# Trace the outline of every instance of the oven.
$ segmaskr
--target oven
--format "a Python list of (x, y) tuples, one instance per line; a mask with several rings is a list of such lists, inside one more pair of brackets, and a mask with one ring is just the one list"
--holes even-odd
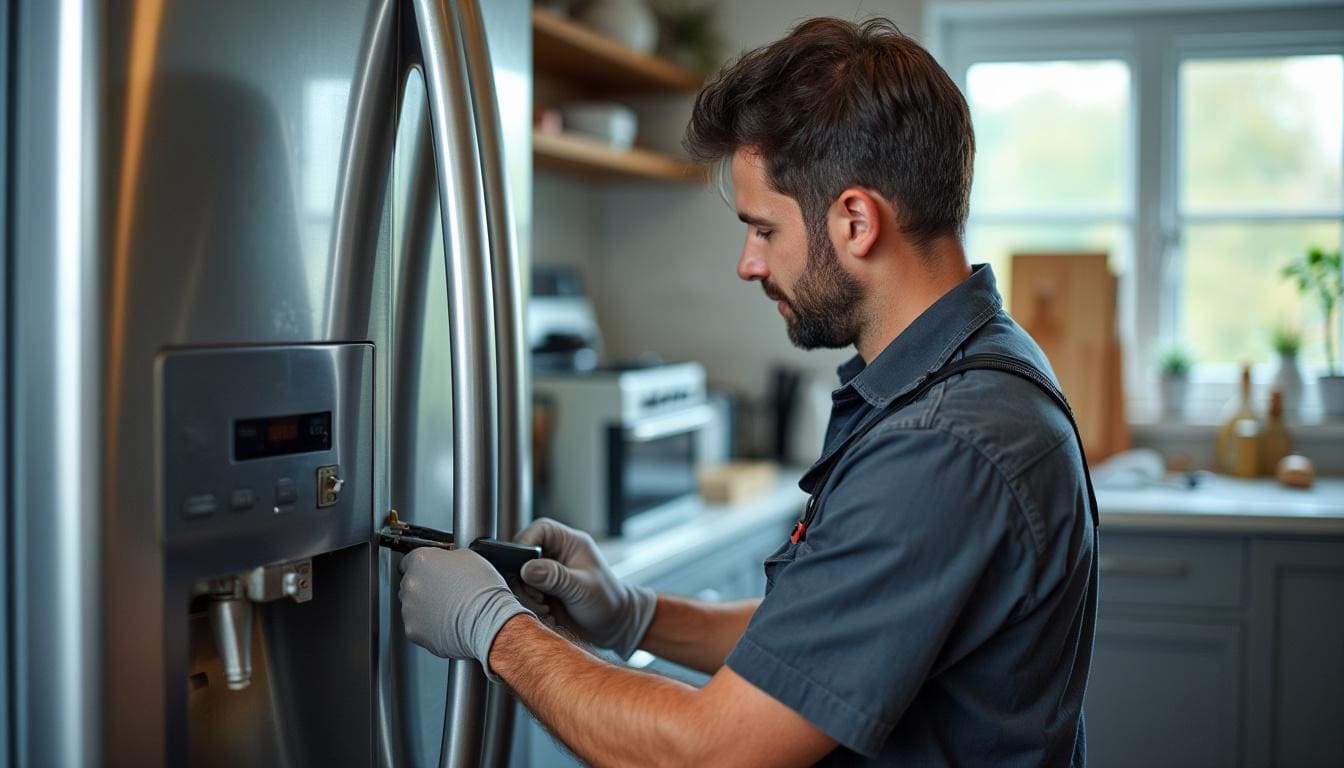
[(640, 368), (539, 373), (534, 381), (538, 412), (545, 414), (547, 433), (537, 446), (542, 471), (538, 481), (538, 512), (599, 537), (637, 537), (684, 519), (699, 507), (697, 476), (701, 438), (716, 416), (706, 401), (704, 369), (697, 363), (677, 363)]

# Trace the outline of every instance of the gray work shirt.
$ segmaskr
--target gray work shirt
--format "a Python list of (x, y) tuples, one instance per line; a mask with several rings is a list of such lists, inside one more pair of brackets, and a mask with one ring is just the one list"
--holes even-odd
[(767, 594), (726, 663), (732, 670), (824, 731), (841, 744), (822, 765), (1067, 765), (1083, 761), (1082, 705), (1095, 624), (1094, 533), (1080, 451), (1067, 414), (1036, 385), (1001, 372), (974, 370), (934, 386), (923, 398), (891, 415), (843, 454), (824, 489), (815, 488), (827, 457), (865, 421), (953, 358), (990, 351), (1028, 361), (1053, 379), (1051, 367), (1033, 340), (1003, 311), (991, 268), (978, 264), (970, 277), (926, 310), (867, 367), (858, 356), (841, 367), (822, 459), (799, 482), (805, 492), (820, 492), (818, 512), (800, 544), (785, 543), (766, 562)]

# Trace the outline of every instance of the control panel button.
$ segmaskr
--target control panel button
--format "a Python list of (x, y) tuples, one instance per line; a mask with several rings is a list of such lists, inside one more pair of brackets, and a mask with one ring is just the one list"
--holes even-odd
[(317, 504), (319, 508), (335, 505), (339, 499), (339, 495), (345, 482), (338, 474), (338, 466), (324, 466), (317, 470)]
[(214, 494), (199, 494), (188, 497), (184, 504), (184, 514), (188, 517), (202, 517), (211, 515), (217, 510), (217, 502)]
[(277, 480), (275, 486), (275, 497), (277, 505), (282, 505), (293, 504), (297, 499), (297, 495), (295, 485), (292, 479), (285, 477)]
[(230, 507), (235, 511), (245, 511), (255, 506), (256, 502), (256, 496), (251, 488), (239, 488), (232, 491), (230, 497)]

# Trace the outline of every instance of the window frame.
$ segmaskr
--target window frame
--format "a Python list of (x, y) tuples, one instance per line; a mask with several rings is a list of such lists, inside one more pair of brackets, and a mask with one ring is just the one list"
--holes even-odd
[[(1045, 223), (1049, 220), (1107, 221), (1129, 227), (1132, 259), (1120, 281), (1118, 302), (1120, 334), (1125, 353), (1125, 381), (1130, 421), (1146, 421), (1156, 414), (1156, 376), (1151, 362), (1168, 339), (1180, 338), (1183, 256), (1179, 237), (1186, 223), (1212, 221), (1293, 221), (1306, 220), (1344, 222), (1344, 202), (1341, 207), (1266, 213), (1252, 210), (1191, 214), (1180, 211), (1179, 120), (1179, 71), (1182, 60), (1201, 58), (1344, 54), (1344, 13), (1327, 0), (1300, 0), (1291, 4), (1251, 0), (1132, 0), (1123, 7), (1081, 0), (935, 0), (925, 10), (925, 37), (930, 49), (964, 92), (970, 65), (989, 62), (1121, 60), (1130, 67), (1131, 104), (1129, 218), (1022, 214), (978, 216), (971, 210), (971, 223)], [(1222, 404), (1232, 395), (1237, 377), (1235, 364), (1196, 365), (1190, 421), (1216, 421)], [(1254, 379), (1267, 383), (1274, 371), (1268, 362), (1258, 365)], [(1303, 370), (1308, 379), (1325, 371)]]

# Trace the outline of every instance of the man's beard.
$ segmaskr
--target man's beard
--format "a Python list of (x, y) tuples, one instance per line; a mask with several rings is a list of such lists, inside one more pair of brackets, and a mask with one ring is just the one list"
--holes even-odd
[(787, 331), (790, 342), (801, 349), (842, 348), (855, 344), (859, 331), (859, 302), (863, 293), (858, 281), (841, 268), (838, 254), (822, 226), (820, 232), (809, 232), (807, 257), (804, 270), (794, 287), (794, 297), (790, 299), (767, 281), (762, 284), (767, 296), (777, 301), (784, 301), (792, 311), (792, 317), (787, 318)]

